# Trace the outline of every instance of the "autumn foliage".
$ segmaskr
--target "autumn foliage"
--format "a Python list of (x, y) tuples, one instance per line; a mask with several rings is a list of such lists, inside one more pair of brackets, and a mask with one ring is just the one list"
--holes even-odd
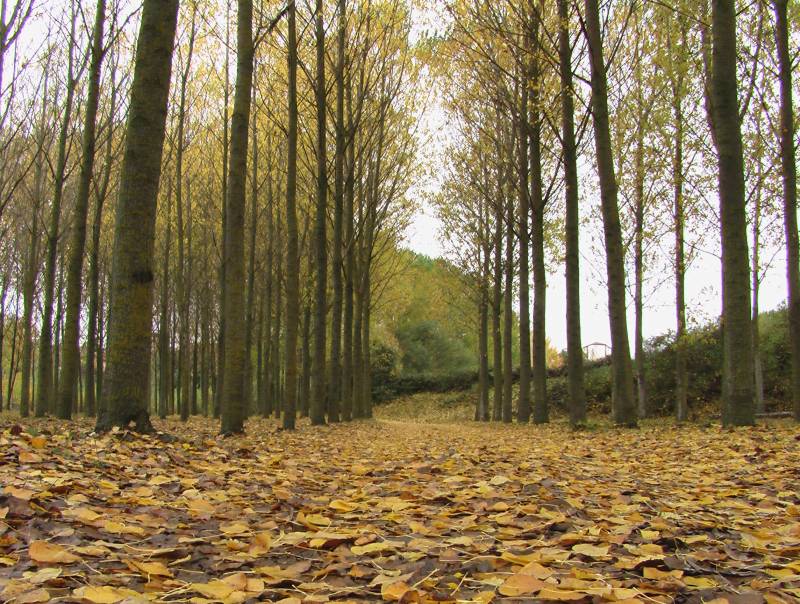
[(72, 427), (44, 420), (21, 426), (6, 422), (0, 436), (0, 600), (12, 602), (245, 602), (249, 601), (318, 602), (331, 601), (476, 602), (504, 601), (786, 603), (800, 599), (800, 499), (797, 493), (800, 431), (789, 423), (724, 432), (718, 427), (644, 428), (635, 432), (605, 429), (572, 433), (561, 423), (543, 427), (412, 424), (388, 420), (284, 432), (272, 421), (250, 420), (246, 437), (220, 438), (215, 422), (193, 418), (188, 424), (156, 423), (174, 436), (141, 437), (118, 431), (98, 438), (84, 419)]

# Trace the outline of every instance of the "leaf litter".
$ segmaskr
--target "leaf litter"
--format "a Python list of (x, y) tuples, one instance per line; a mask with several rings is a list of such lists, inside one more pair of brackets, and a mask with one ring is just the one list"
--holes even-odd
[(800, 429), (787, 423), (733, 431), (697, 426), (571, 432), (562, 424), (540, 427), (452, 424), (435, 425), (382, 421), (282, 432), (269, 420), (250, 420), (246, 436), (221, 439), (214, 421), (194, 418), (184, 425), (174, 421), (156, 423), (175, 438), (142, 437), (123, 432), (95, 436), (87, 419), (69, 424), (33, 419), (24, 428), (7, 421), (0, 428), (0, 601), (22, 603), (55, 601), (99, 603), (280, 601), (289, 604), (335, 601), (446, 602), (508, 602), (781, 604), (800, 601)]

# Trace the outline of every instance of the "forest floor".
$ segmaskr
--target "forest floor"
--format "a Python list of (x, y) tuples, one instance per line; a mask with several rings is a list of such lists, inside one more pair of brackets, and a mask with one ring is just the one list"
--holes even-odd
[(4, 416), (0, 428), (0, 602), (253, 602), (398, 601), (402, 602), (509, 601), (636, 602), (787, 603), (800, 601), (800, 430), (789, 422), (727, 432), (716, 426), (649, 426), (631, 432), (604, 428), (572, 434), (563, 423), (545, 427), (418, 423), (383, 420), (313, 428), (303, 422), (297, 432), (281, 432), (276, 421), (250, 420), (245, 437), (218, 438), (218, 423), (196, 417), (184, 425), (172, 420), (155, 424), (175, 439), (141, 437), (122, 432), (96, 437), (89, 421), (19, 420)]

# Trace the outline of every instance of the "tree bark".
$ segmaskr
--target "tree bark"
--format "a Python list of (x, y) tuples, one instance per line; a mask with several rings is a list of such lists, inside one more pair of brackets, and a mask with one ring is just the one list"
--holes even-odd
[(746, 220), (743, 156), (740, 124), (736, 67), (736, 17), (734, 0), (712, 0), (712, 34), (713, 40), (711, 86), (712, 121), (718, 155), (722, 253), (723, 361), (726, 369), (723, 373), (727, 386), (723, 388), (723, 423), (727, 425), (753, 425), (755, 421), (753, 366), (753, 349), (750, 308), (750, 275)]
[(237, 29), (237, 70), (231, 128), (230, 155), (228, 173), (228, 195), (226, 205), (225, 270), (224, 296), (225, 326), (224, 355), (225, 359), (222, 401), (222, 434), (243, 433), (246, 414), (244, 394), (245, 356), (244, 285), (245, 280), (244, 261), (244, 222), (246, 198), (247, 153), (252, 91), (254, 49), (253, 44), (253, 0), (238, 0)]
[[(323, 24), (323, 0), (316, 0), (315, 18), (316, 28), (316, 85), (315, 92), (317, 116), (317, 142), (316, 213), (314, 233), (315, 262), (316, 278), (315, 301), (314, 354), (314, 365), (318, 370), (318, 375), (314, 381), (310, 411), (311, 425), (325, 424), (326, 392), (325, 368), (327, 317), (327, 238), (326, 232), (327, 214), (327, 162), (326, 139), (326, 107), (324, 29)], [(338, 410), (329, 409), (329, 416), (333, 410), (338, 416)]]
[(82, 159), (74, 215), (68, 265), (66, 319), (61, 387), (58, 396), (57, 412), (60, 418), (69, 420), (74, 403), (73, 394), (80, 370), (80, 348), (79, 344), (81, 295), (83, 261), (86, 239), (86, 225), (89, 205), (90, 189), (94, 166), (96, 137), (96, 122), (99, 103), (99, 91), (103, 52), (106, 0), (98, 0), (96, 6), (89, 78), (82, 143)]
[[(299, 317), (299, 282), (298, 231), (296, 203), (297, 175), (297, 130), (298, 124), (297, 89), (297, 70), (298, 64), (296, 26), (296, 0), (289, 0), (288, 19), (288, 136), (286, 213), (287, 241), (285, 362), (286, 368), (283, 425), (284, 429), (294, 430), (296, 421), (296, 403), (298, 379), (297, 344)], [(322, 405), (322, 401), (312, 401), (312, 407), (316, 405), (318, 412)], [(324, 349), (322, 350), (323, 360), (317, 367), (324, 367)], [(322, 336), (324, 344), (324, 330)], [(318, 396), (316, 391), (313, 396)]]
[(618, 189), (613, 162), (612, 143), (609, 120), (606, 66), (603, 53), (598, 0), (585, 0), (586, 14), (586, 30), (588, 41), (591, 69), (592, 105), (598, 173), (600, 181), (601, 199), (607, 266), (609, 319), (612, 344), (612, 370), (614, 387), (613, 416), (614, 424), (630, 427), (637, 426), (636, 407), (633, 391), (633, 379), (626, 316), (624, 254), (618, 205)]
[(516, 126), (517, 142), (519, 217), (519, 346), (520, 353), (519, 394), (517, 406), (517, 422), (528, 423), (530, 419), (531, 335), (530, 327), (529, 244), (530, 240), (529, 223), (530, 200), (528, 111), (528, 88), (537, 84), (528, 81), (529, 75), (527, 66), (520, 66), (520, 101), (517, 110), (517, 122)]
[(331, 351), (329, 389), (329, 421), (338, 422), (342, 398), (342, 385), (340, 377), (342, 369), (341, 348), (343, 294), (342, 264), (343, 258), (344, 169), (345, 155), (344, 90), (345, 38), (346, 0), (338, 0), (337, 62), (335, 76), (336, 87), (335, 160), (334, 215), (332, 274), (333, 294), (331, 326)]
[(110, 317), (108, 332), (108, 360), (103, 392), (104, 405), (96, 426), (96, 431), (105, 432), (116, 426), (126, 428), (133, 422), (139, 432), (153, 431), (148, 412), (148, 383), (152, 322), (153, 258), (156, 206), (164, 138), (173, 47), (176, 27), (178, 0), (144, 0), (130, 100), (125, 153), (121, 173), (112, 263)]
[(48, 412), (54, 410), (55, 405), (53, 383), (53, 306), (55, 294), (56, 267), (62, 202), (67, 165), (67, 147), (75, 93), (78, 82), (74, 57), (75, 34), (77, 14), (73, 13), (71, 23), (68, 68), (66, 84), (66, 95), (57, 146), (57, 155), (55, 168), (53, 198), (51, 203), (49, 224), (46, 234), (46, 248), (43, 291), (43, 309), (39, 341), (38, 390), (36, 397), (35, 411), (36, 417), (42, 417)]
[(794, 112), (792, 96), (792, 60), (789, 48), (789, 31), (787, 15), (788, 0), (773, 0), (776, 23), (775, 33), (779, 68), (781, 125), (780, 126), (780, 145), (783, 183), (783, 201), (787, 264), (788, 311), (791, 357), (791, 393), (795, 420), (800, 422), (800, 244), (798, 240), (797, 211), (797, 183), (794, 140)]

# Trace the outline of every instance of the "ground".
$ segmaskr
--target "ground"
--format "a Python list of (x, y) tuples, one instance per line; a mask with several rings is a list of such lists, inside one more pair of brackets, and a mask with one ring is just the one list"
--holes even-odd
[(283, 432), (274, 421), (250, 420), (245, 437), (218, 438), (218, 423), (206, 420), (156, 422), (156, 427), (175, 438), (141, 437), (126, 433), (93, 436), (90, 421), (20, 420), (5, 417), (0, 424), (0, 598), (8, 602), (207, 602), (439, 601), (708, 602), (735, 604), (797, 602), (800, 596), (800, 428), (780, 421), (759, 428), (725, 431), (715, 425), (684, 427), (649, 425), (633, 432), (602, 428), (573, 434), (563, 423), (541, 427), (380, 420)]

